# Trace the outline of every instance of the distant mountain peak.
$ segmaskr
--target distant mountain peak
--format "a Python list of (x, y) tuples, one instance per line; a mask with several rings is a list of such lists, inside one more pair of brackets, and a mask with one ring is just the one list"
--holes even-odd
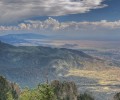
[(0, 36), (0, 37), (13, 38), (13, 37), (16, 38), (23, 39), (27, 39), (40, 38), (46, 38), (47, 36), (39, 34), (33, 33), (23, 33), (21, 34), (10, 34), (2, 36)]
[(32, 39), (30, 40), (34, 39), (32, 40), (37, 39), (46, 39), (47, 37), (47, 36), (39, 34), (31, 33), (24, 33), (20, 34), (9, 34), (1, 36), (0, 35), (0, 40), (7, 43), (15, 45), (16, 44), (24, 43), (28, 43), (31, 42), (27, 39)]

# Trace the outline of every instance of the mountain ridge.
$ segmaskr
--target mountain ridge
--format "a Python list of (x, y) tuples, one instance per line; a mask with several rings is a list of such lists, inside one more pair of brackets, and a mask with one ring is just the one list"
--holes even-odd
[(57, 79), (61, 79), (67, 74), (70, 69), (74, 69), (91, 70), (103, 70), (107, 68), (109, 68), (105, 61), (102, 60), (88, 55), (85, 53), (84, 52), (75, 50), (63, 48), (55, 48), (39, 46), (16, 46), (10, 45), (6, 43), (0, 42), (0, 73), (5, 76), (9, 79), (18, 83), (23, 86), (33, 86), (39, 83), (40, 82), (44, 82), (45, 78), (45, 73), (49, 73), (49, 80)]
[(47, 38), (47, 36), (33, 33), (24, 33), (22, 34), (12, 34), (4, 35), (0, 36), (0, 40), (6, 43), (12, 44), (12, 45), (16, 44), (25, 43), (29, 43), (31, 42), (26, 39), (43, 39)]

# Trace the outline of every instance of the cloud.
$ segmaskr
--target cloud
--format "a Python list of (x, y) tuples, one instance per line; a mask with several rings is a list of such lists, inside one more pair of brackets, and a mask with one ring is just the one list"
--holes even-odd
[(38, 20), (36, 21), (32, 20), (28, 20), (23, 23), (21, 23), (16, 26), (0, 26), (0, 31), (4, 31), (17, 30), (27, 30), (29, 31), (34, 30), (32, 31), (36, 30), (36, 31), (46, 30), (50, 31), (49, 30), (56, 32), (61, 31), (80, 31), (78, 32), (83, 31), (88, 31), (93, 30), (91, 31), (100, 30), (105, 30), (103, 29), (109, 30), (113, 30), (120, 29), (120, 20), (116, 21), (110, 22), (106, 20), (103, 20), (95, 22), (76, 22), (72, 21), (68, 22), (60, 22), (55, 19), (54, 19), (50, 17), (48, 19), (44, 21), (40, 21)]
[(51, 39), (58, 39), (75, 40), (81, 39), (92, 40), (120, 40), (120, 20), (116, 21), (110, 21), (104, 20), (92, 22), (87, 21), (81, 22), (70, 21), (68, 22), (60, 22), (57, 20), (50, 17), (49, 18), (43, 21), (37, 20), (27, 20), (22, 23), (19, 24), (15, 26), (0, 26), (0, 35), (13, 34), (30, 33), (35, 33), (44, 34), (48, 36), (50, 36)]
[(93, 9), (96, 9), (105, 7), (108, 5), (103, 4), (103, 1), (105, 0), (0, 0), (0, 23), (9, 23), (17, 21), (19, 21), (36, 16), (58, 16), (70, 14), (84, 13), (89, 11)]

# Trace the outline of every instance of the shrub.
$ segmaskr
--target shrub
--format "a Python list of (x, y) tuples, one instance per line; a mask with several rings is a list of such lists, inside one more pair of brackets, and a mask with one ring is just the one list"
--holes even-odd
[(77, 100), (94, 100), (94, 99), (90, 93), (86, 93), (86, 91), (84, 94), (80, 94), (77, 98)]
[(114, 96), (114, 100), (120, 100), (120, 93), (118, 93)]

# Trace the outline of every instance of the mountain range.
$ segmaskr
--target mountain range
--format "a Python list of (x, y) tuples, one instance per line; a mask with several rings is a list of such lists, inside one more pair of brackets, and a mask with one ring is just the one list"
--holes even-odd
[(27, 43), (25, 44), (30, 43), (31, 43), (30, 40), (33, 39), (43, 39), (47, 38), (47, 36), (38, 34), (30, 33), (26, 33), (22, 34), (9, 34), (0, 36), (0, 40), (6, 43), (12, 44), (13, 45), (25, 43), (23, 44)]
[(88, 70), (103, 70), (112, 67), (112, 65), (104, 60), (97, 58), (91, 56), (81, 51), (74, 50), (70, 49), (62, 48), (55, 48), (39, 46), (14, 46), (6, 43), (0, 42), (0, 74), (6, 76), (8, 79), (18, 83), (22, 86), (33, 86), (39, 83), (40, 82), (44, 82), (46, 79), (46, 75), (48, 75), (49, 79), (49, 80), (58, 79), (66, 79), (65, 75), (67, 74), (69, 70), (73, 69)]

